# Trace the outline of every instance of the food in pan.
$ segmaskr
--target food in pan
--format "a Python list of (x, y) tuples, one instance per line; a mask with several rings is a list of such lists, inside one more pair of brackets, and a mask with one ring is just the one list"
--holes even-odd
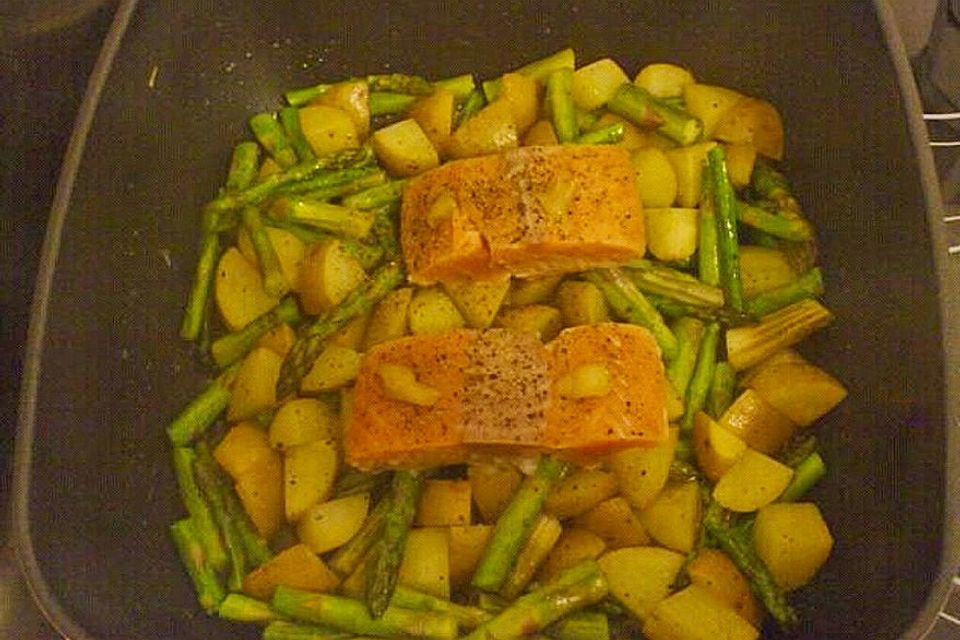
[(834, 544), (822, 512), (805, 496), (826, 470), (815, 443), (816, 422), (847, 395), (841, 383), (797, 350), (804, 338), (833, 321), (824, 303), (814, 230), (779, 167), (784, 155), (783, 125), (773, 103), (701, 81), (680, 65), (645, 64), (633, 80), (609, 58), (578, 66), (569, 49), (478, 84), (470, 74), (436, 82), (405, 74), (370, 75), (289, 91), (283, 108), (250, 118), (253, 140), (236, 144), (223, 190), (204, 208), (201, 252), (180, 331), (213, 364), (213, 380), (167, 427), (186, 514), (170, 530), (203, 609), (226, 619), (261, 624), (264, 638), (390, 637), (551, 638), (747, 639), (799, 622), (788, 594), (813, 580)]

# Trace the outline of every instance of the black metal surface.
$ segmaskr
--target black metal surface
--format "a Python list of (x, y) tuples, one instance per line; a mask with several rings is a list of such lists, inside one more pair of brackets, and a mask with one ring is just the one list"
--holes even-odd
[(276, 105), (284, 88), (365, 72), (410, 69), (438, 77), (471, 71), (484, 78), (570, 44), (585, 61), (610, 54), (632, 71), (645, 61), (666, 60), (688, 65), (702, 79), (768, 97), (782, 109), (787, 126), (788, 166), (801, 200), (821, 231), (828, 304), (837, 314), (837, 324), (811, 340), (806, 353), (847, 383), (852, 395), (823, 427), (823, 447), (831, 472), (815, 492), (838, 541), (835, 554), (814, 585), (799, 595), (804, 638), (896, 638), (912, 623), (942, 571), (945, 508), (955, 498), (946, 491), (947, 406), (937, 274), (920, 173), (890, 55), (876, 16), (865, 3), (631, 3), (501, 4), (393, 3), (382, 7), (289, 1), (270, 5), (152, 2), (137, 7), (104, 89), (71, 197), (64, 204), (59, 253), (45, 256), (50, 282), (45, 324), (35, 325), (34, 394), (25, 398), (17, 471), (16, 534), (32, 581), (61, 628), (80, 638), (236, 638), (239, 629), (200, 614), (167, 538), (167, 525), (180, 515), (162, 426), (201, 384), (201, 373), (176, 335), (178, 315), (195, 257), (198, 208), (217, 191), (231, 145), (245, 136), (244, 121), (253, 110)]

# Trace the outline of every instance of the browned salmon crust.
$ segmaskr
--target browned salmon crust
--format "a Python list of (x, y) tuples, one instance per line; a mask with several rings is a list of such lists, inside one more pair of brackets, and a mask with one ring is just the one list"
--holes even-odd
[(457, 279), (482, 279), (502, 273), (525, 276), (574, 271), (617, 264), (645, 255), (645, 224), (634, 172), (628, 152), (619, 146), (570, 145), (566, 146), (525, 147), (496, 154), (449, 162), (414, 179), (405, 189), (401, 213), (401, 242), (410, 280), (421, 285)]
[[(664, 371), (657, 344), (646, 329), (631, 325), (604, 323), (568, 329), (547, 346), (530, 336), (505, 329), (463, 330), (432, 336), (410, 336), (376, 346), (365, 355), (354, 389), (351, 413), (344, 432), (345, 458), (350, 465), (365, 469), (392, 468), (419, 468), (460, 463), (483, 456), (527, 456), (547, 451), (580, 462), (623, 448), (654, 445), (667, 437)], [(439, 391), (439, 400), (431, 406), (419, 406), (386, 396), (378, 371), (383, 363), (401, 364), (412, 368), (418, 381)], [(612, 377), (611, 391), (602, 397), (574, 399), (561, 397), (553, 389), (558, 379), (577, 366), (595, 363), (606, 365)]]

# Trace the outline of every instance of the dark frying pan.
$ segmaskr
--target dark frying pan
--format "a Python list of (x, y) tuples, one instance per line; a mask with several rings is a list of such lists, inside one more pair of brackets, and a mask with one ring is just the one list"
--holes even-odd
[(252, 111), (276, 106), (285, 88), (367, 72), (408, 69), (440, 78), (469, 71), (486, 78), (570, 44), (585, 61), (610, 54), (632, 70), (645, 61), (671, 60), (694, 69), (698, 77), (769, 98), (781, 108), (787, 127), (787, 165), (801, 200), (820, 229), (829, 304), (838, 322), (806, 344), (806, 353), (849, 385), (851, 396), (822, 426), (822, 443), (831, 472), (815, 491), (838, 541), (834, 555), (814, 584), (795, 597), (804, 621), (799, 638), (914, 638), (929, 626), (958, 561), (959, 341), (955, 325), (960, 268), (947, 257), (932, 165), (907, 64), (886, 5), (822, 0), (799, 2), (421, 2), (185, 2), (123, 2), (91, 85), (53, 209), (34, 310), (17, 444), (15, 530), (19, 554), (34, 592), (53, 624), (71, 638), (226, 638), (255, 633), (201, 615), (168, 539), (167, 527), (180, 513), (163, 426), (201, 384), (203, 372), (177, 334), (179, 314), (196, 255), (199, 207), (217, 191), (231, 146), (245, 136), (244, 120)]

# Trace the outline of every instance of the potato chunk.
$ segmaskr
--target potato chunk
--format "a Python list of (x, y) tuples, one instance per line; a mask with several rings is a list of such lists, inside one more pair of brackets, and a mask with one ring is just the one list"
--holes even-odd
[(757, 515), (753, 530), (754, 546), (758, 554), (770, 571), (777, 583), (784, 589), (794, 589), (807, 584), (826, 561), (833, 546), (833, 538), (816, 503), (775, 503), (762, 508)]
[(380, 161), (392, 175), (404, 177), (416, 175), (439, 165), (439, 156), (430, 139), (417, 122), (411, 118), (378, 129), (372, 136), (373, 149)]

